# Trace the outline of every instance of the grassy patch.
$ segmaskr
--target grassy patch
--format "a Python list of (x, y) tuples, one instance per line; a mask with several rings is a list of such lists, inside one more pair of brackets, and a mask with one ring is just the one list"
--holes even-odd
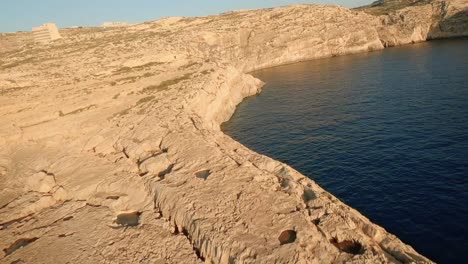
[(148, 72), (146, 73), (141, 77), (147, 78), (145, 77), (150, 77), (154, 75), (154, 73)]
[(182, 70), (187, 69), (191, 67), (196, 66), (200, 67), (201, 65), (201, 64), (196, 62), (192, 62), (192, 63), (187, 64), (179, 67), (179, 70)]
[(131, 76), (122, 78), (116, 80), (116, 82), (128, 82), (132, 83), (137, 81), (136, 80), (140, 78), (140, 76)]
[(155, 97), (156, 96), (150, 96), (142, 98), (138, 101), (137, 101), (136, 105), (138, 105), (148, 102), (152, 101)]
[(376, 15), (385, 15), (404, 8), (410, 6), (415, 6), (429, 4), (432, 0), (378, 0), (369, 5), (356, 8), (355, 10), (363, 11), (369, 14)]
[(190, 78), (192, 74), (186, 74), (182, 76), (181, 77), (169, 80), (164, 81), (162, 82), (158, 85), (151, 85), (147, 87), (146, 87), (140, 92), (143, 93), (147, 93), (158, 92), (166, 90), (171, 86), (175, 85), (181, 82)]
[(122, 78), (120, 78), (110, 83), (112, 85), (110, 86), (114, 86), (118, 83), (133, 83), (142, 78), (145, 78), (150, 77), (155, 75), (155, 73), (149, 72), (146, 73), (142, 75), (136, 76), (130, 76)]
[(199, 72), (203, 75), (205, 75), (211, 73), (215, 71), (214, 69), (209, 69), (211, 70), (205, 70), (201, 72)]
[(0, 95), (5, 95), (11, 93), (17, 92), (20, 91), (34, 87), (35, 86), (25, 86), (23, 87), (18, 87), (6, 88), (0, 89)]
[(128, 108), (114, 114), (109, 118), (107, 119), (110, 120), (118, 116), (123, 116), (129, 114), (132, 108), (131, 106), (130, 108)]
[(164, 64), (163, 62), (148, 62), (150, 63), (146, 63), (146, 64), (133, 67), (128, 67), (126, 66), (119, 69), (114, 73), (118, 74), (121, 74), (130, 72), (134, 71), (147, 70), (151, 68), (152, 67)]
[(13, 68), (21, 65), (34, 62), (34, 58), (33, 57), (29, 57), (31, 58), (28, 58), (11, 63), (2, 65), (1, 64), (0, 69), (4, 70), (5, 69)]
[(80, 108), (65, 114), (61, 111), (59, 111), (59, 116), (64, 116), (77, 114), (91, 109), (97, 107), (97, 105), (93, 104), (91, 105), (90, 105), (86, 107)]

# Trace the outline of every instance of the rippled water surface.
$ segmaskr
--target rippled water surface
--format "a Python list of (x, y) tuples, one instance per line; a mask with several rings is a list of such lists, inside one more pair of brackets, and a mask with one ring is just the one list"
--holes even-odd
[(440, 263), (467, 263), (468, 255), (468, 39), (437, 41), (388, 49), (384, 51), (325, 59), (273, 68), (256, 72), (255, 76), (267, 83), (260, 95), (248, 98), (240, 105), (231, 120), (223, 125), (223, 130), (229, 135), (254, 150), (287, 163), (314, 180), (327, 190), (415, 248), (419, 252)]

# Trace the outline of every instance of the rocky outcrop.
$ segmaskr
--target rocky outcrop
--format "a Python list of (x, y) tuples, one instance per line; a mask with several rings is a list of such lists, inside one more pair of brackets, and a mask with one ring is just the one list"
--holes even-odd
[(424, 41), (431, 39), (468, 36), (468, 1), (464, 0), (440, 1), (414, 1), (388, 0), (363, 9), (363, 11), (371, 13), (382, 13), (381, 10), (386, 10), (384, 15), (379, 16), (382, 25), (377, 28), (379, 34), (379, 38), (385, 47), (401, 45)]
[(217, 263), (431, 263), (428, 259), (324, 190), (313, 181), (287, 165), (251, 151), (222, 133), (219, 128), (221, 123), (229, 119), (238, 104), (246, 97), (260, 92), (262, 82), (246, 73), (252, 70), (323, 57), (370, 51), (413, 41), (413, 32), (421, 32), (416, 41), (430, 37), (426, 22), (407, 24), (401, 22), (424, 12), (432, 15), (431, 26), (446, 20), (434, 6), (446, 4), (448, 9), (455, 1), (435, 3), (404, 11), (404, 20), (376, 16), (335, 6), (304, 5), (253, 11), (242, 11), (201, 18), (172, 18), (121, 28), (99, 29), (68, 29), (61, 32), (63, 39), (45, 47), (27, 44), (2, 52), (0, 68), (0, 189), (0, 247), (3, 251), (2, 263), (86, 262), (95, 263), (195, 263), (203, 261)]

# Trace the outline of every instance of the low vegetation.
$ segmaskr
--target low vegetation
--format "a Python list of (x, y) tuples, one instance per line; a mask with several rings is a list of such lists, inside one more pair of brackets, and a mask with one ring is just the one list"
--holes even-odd
[(414, 6), (427, 4), (431, 2), (433, 0), (378, 0), (369, 5), (356, 8), (356, 10), (364, 11), (365, 12), (374, 15), (385, 15), (400, 9), (410, 6)]
[(167, 89), (171, 86), (175, 85), (181, 82), (190, 78), (192, 74), (186, 74), (182, 76), (174, 79), (168, 80), (162, 82), (158, 85), (151, 85), (146, 87), (140, 92), (145, 93), (159, 92)]

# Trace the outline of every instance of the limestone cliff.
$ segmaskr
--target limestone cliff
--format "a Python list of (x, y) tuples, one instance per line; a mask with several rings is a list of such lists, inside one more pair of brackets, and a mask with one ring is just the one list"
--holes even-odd
[[(314, 182), (285, 164), (255, 153), (222, 133), (218, 126), (228, 119), (243, 98), (260, 92), (262, 82), (246, 73), (252, 70), (305, 60), (382, 49), (386, 46), (405, 44), (434, 37), (461, 36), (466, 34), (466, 24), (444, 27), (445, 23), (467, 5), (465, 1), (437, 1), (424, 5), (405, 8), (385, 16), (378, 16), (337, 6), (303, 5), (261, 10), (232, 12), (215, 16), (195, 18), (171, 18), (120, 28), (90, 28), (61, 30), (63, 39), (46, 46), (36, 46), (24, 40), (22, 45), (0, 49), (0, 190), (0, 247), (3, 251), (1, 263), (197, 263), (203, 261), (217, 263), (429, 263), (432, 262), (324, 190)], [(0, 43), (16, 43), (9, 34), (7, 42)]]
[(357, 9), (372, 14), (385, 14), (380, 16), (381, 26), (378, 27), (379, 37), (384, 46), (393, 46), (424, 41), (430, 39), (453, 37), (468, 36), (468, 0), (462, 0), (432, 1), (428, 0), (388, 0), (384, 1), (377, 1), (373, 5)]

